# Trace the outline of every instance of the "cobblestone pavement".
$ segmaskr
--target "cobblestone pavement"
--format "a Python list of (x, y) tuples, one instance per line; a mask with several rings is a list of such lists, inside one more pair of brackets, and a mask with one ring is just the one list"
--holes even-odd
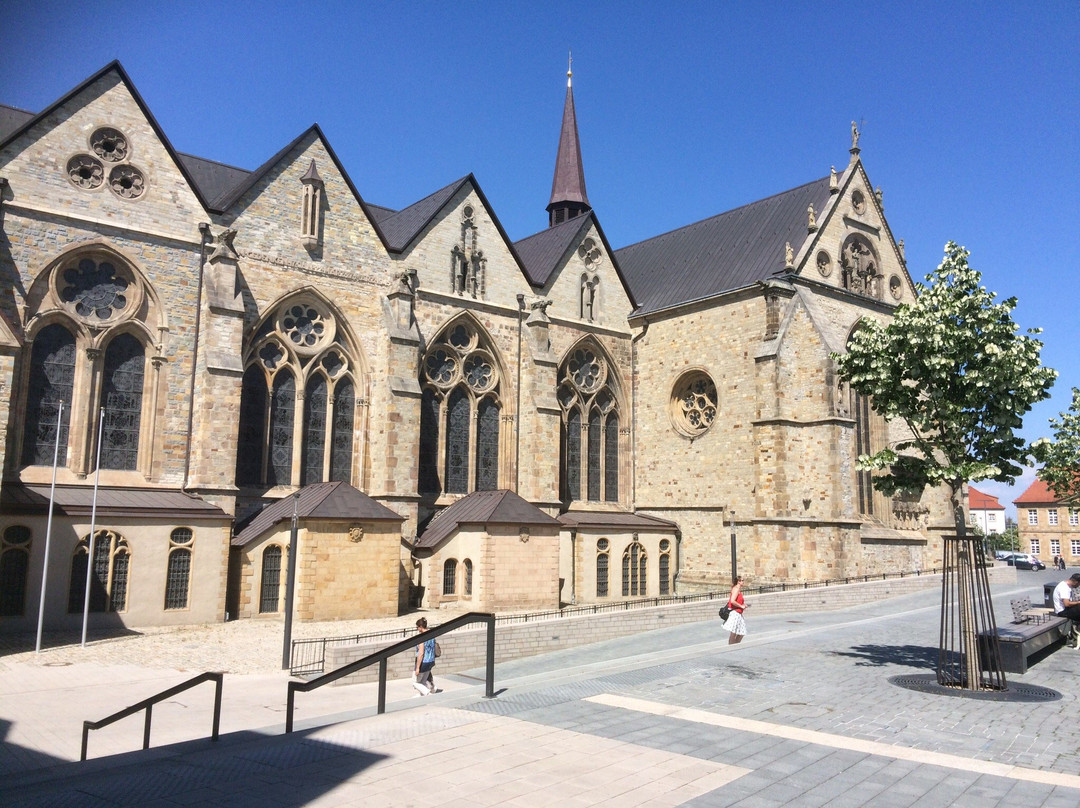
[[(962, 806), (1070, 806), (1080, 805), (1080, 730), (1076, 686), (1080, 652), (1060, 649), (1009, 681), (1053, 688), (1063, 697), (1050, 702), (1000, 703), (906, 691), (886, 681), (895, 674), (932, 672), (937, 647), (938, 593), (920, 593), (843, 611), (749, 617), (750, 634), (740, 646), (728, 646), (717, 621), (683, 626), (498, 665), (496, 699), (484, 700), (474, 672), (440, 678), (446, 694), (410, 700), (408, 682), (391, 683), (387, 715), (372, 716), (372, 686), (361, 685), (303, 694), (296, 734), (280, 736), (282, 674), (241, 676), (234, 699), (247, 705), (217, 745), (202, 740), (67, 765), (70, 754), (15, 767), (0, 786), (0, 802), (6, 806), (174, 806), (178, 805), (311, 806), (678, 806)], [(37, 675), (38, 691), (0, 695), (0, 719), (27, 712), (25, 703), (78, 696), (68, 667), (37, 666), (3, 657), (0, 664), (6, 682)], [(1041, 601), (1042, 574), (1022, 573), (1016, 585), (994, 587), (996, 610), (1003, 615), (1009, 598), (1024, 594)], [(123, 681), (152, 673), (129, 663), (99, 666), (95, 673)], [(188, 717), (203, 720), (207, 709), (191, 703)], [(114, 751), (109, 742), (93, 740), (102, 753)], [(38, 754), (49, 747), (41, 727)]]

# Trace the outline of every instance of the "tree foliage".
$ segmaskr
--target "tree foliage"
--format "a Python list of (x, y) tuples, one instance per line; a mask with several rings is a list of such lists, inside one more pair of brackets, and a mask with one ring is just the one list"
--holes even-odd
[[(841, 376), (856, 392), (869, 396), (874, 410), (889, 420), (899, 419), (909, 427), (911, 436), (875, 454), (858, 458), (861, 468), (885, 471), (874, 478), (874, 486), (887, 495), (902, 492), (920, 493), (925, 487), (945, 483), (952, 489), (955, 510), (963, 482), (990, 479), (1008, 482), (1020, 473), (1029, 449), (1016, 432), (1033, 404), (1047, 398), (1057, 372), (1040, 364), (1041, 342), (1035, 338), (1037, 328), (1022, 334), (1012, 318), (1016, 298), (1000, 301), (981, 284), (981, 275), (968, 264), (969, 251), (953, 242), (946, 244), (943, 262), (918, 286), (916, 303), (899, 306), (887, 326), (870, 320), (853, 335), (847, 353), (834, 355)], [(963, 530), (963, 514), (956, 514), (958, 528)]]
[(1042, 439), (1032, 444), (1032, 452), (1036, 459), (1044, 464), (1037, 475), (1046, 482), (1057, 498), (1063, 501), (1072, 502), (1080, 499), (1080, 389), (1073, 387), (1071, 405), (1067, 411), (1060, 413), (1060, 419), (1050, 419), (1050, 425), (1054, 432), (1053, 440)]

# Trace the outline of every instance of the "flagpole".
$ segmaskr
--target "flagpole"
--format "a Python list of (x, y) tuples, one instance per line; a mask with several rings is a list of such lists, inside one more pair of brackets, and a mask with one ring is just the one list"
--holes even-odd
[(36, 640), (35, 653), (40, 653), (42, 636), (43, 620), (46, 597), (46, 589), (49, 559), (50, 555), (51, 530), (54, 506), (59, 447), (60, 443), (62, 414), (65, 403), (61, 400), (58, 408), (52, 479), (50, 494), (41, 588), (39, 606)]
[(100, 460), (104, 419), (104, 407), (102, 407), (99, 414), (99, 424), (95, 465), (95, 479), (93, 493), (91, 518), (85, 584), (83, 617), (82, 626), (81, 647), (85, 648), (86, 640), (91, 587), (91, 577), (94, 555), (95, 532), (96, 526), (96, 510), (98, 495), (98, 488), (100, 476)]

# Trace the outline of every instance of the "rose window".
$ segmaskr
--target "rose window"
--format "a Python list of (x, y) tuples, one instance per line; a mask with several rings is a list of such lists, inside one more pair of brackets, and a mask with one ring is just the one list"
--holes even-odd
[(447, 386), (454, 380), (457, 362), (455, 358), (443, 349), (436, 349), (428, 355), (425, 361), (425, 371), (428, 378), (432, 383), (441, 386)]
[(109, 175), (109, 187), (119, 196), (126, 199), (134, 199), (140, 197), (145, 192), (145, 180), (140, 170), (128, 164), (123, 164), (113, 168)]
[(126, 292), (130, 284), (128, 280), (118, 275), (115, 266), (108, 262), (98, 263), (89, 258), (83, 258), (76, 266), (63, 270), (63, 285), (60, 291), (60, 297), (66, 303), (73, 305), (78, 315), (88, 318), (93, 316), (100, 320), (107, 320), (125, 309), (128, 303)]
[(494, 377), (494, 372), (490, 359), (482, 354), (472, 354), (464, 363), (463, 370), (466, 381), (474, 391), (483, 392), (490, 388)]
[(129, 147), (125, 136), (115, 129), (111, 128), (103, 128), (94, 132), (90, 140), (91, 147), (97, 156), (108, 162), (120, 162), (126, 159), (128, 155)]
[(291, 304), (283, 308), (278, 318), (277, 329), (287, 342), (301, 355), (311, 356), (334, 339), (336, 331), (334, 320), (320, 305), (309, 302)]
[(603, 257), (600, 248), (592, 238), (586, 238), (578, 248), (578, 254), (588, 268), (592, 269), (601, 263)]
[(603, 381), (604, 373), (604, 367), (600, 360), (591, 350), (577, 350), (568, 364), (568, 370), (573, 381), (578, 388), (585, 392), (591, 392), (597, 389)]
[(89, 155), (81, 154), (73, 157), (67, 162), (67, 173), (71, 182), (80, 188), (91, 190), (100, 186), (104, 179), (104, 168), (100, 161)]
[(718, 397), (715, 384), (704, 372), (694, 371), (682, 378), (676, 386), (673, 397), (673, 415), (677, 428), (688, 435), (697, 435), (709, 429), (713, 423), (717, 414)]

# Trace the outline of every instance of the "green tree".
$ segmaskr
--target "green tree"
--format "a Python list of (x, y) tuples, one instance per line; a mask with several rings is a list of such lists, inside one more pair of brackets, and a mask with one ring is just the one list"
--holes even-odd
[(1043, 466), (1038, 472), (1038, 476), (1047, 483), (1057, 498), (1064, 502), (1073, 503), (1080, 499), (1080, 389), (1073, 387), (1071, 405), (1067, 411), (1060, 413), (1060, 419), (1050, 419), (1050, 425), (1054, 432), (1054, 440), (1042, 439), (1032, 444), (1032, 453)]
[(1041, 342), (1035, 338), (1038, 328), (1022, 334), (1012, 318), (1016, 298), (995, 303), (996, 295), (981, 285), (981, 275), (968, 264), (969, 251), (949, 241), (942, 264), (926, 278), (927, 285), (917, 284), (917, 302), (899, 306), (887, 326), (870, 320), (853, 335), (847, 354), (834, 354), (840, 375), (855, 391), (869, 396), (874, 410), (888, 419), (905, 422), (911, 437), (858, 460), (860, 468), (876, 470), (874, 486), (888, 496), (900, 492), (919, 494), (928, 486), (944, 484), (949, 487), (957, 535), (966, 536), (962, 491), (963, 483), (990, 479), (1007, 483), (1021, 473), (1030, 449), (1016, 433), (1033, 404), (1047, 398), (1057, 372), (1040, 364)]
[[(852, 336), (847, 354), (833, 356), (841, 376), (855, 391), (869, 397), (874, 411), (891, 421), (903, 421), (910, 435), (877, 453), (858, 457), (859, 468), (877, 471), (872, 485), (887, 495), (903, 492), (919, 496), (927, 486), (945, 485), (949, 489), (957, 542), (945, 542), (945, 568), (954, 571), (945, 583), (956, 590), (956, 601), (943, 600), (938, 682), (959, 685), (972, 690), (997, 684), (987, 680), (977, 644), (979, 622), (989, 619), (986, 629), (994, 628), (984, 571), (980, 572), (964, 515), (963, 484), (989, 479), (1006, 483), (1020, 474), (1031, 450), (1016, 433), (1033, 404), (1047, 398), (1057, 372), (1040, 365), (1041, 344), (1034, 329), (1022, 334), (1012, 317), (1016, 298), (995, 302), (996, 294), (982, 286), (980, 274), (968, 265), (969, 251), (949, 241), (942, 263), (918, 286), (916, 303), (898, 307), (888, 325), (869, 321)], [(954, 649), (952, 633), (945, 630), (953, 608), (957, 610), (960, 646)], [(953, 670), (957, 651), (964, 667)]]

